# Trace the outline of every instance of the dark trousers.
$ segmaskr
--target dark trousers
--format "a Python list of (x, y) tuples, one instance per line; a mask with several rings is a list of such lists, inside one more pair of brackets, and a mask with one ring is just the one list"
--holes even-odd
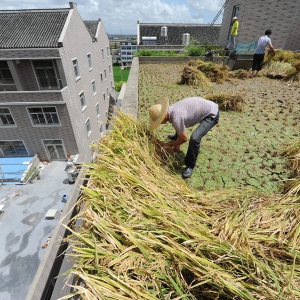
[(185, 163), (186, 167), (194, 168), (196, 164), (197, 159), (200, 149), (200, 143), (203, 136), (218, 123), (219, 119), (219, 112), (215, 118), (209, 117), (206, 118), (201, 121), (199, 126), (194, 130), (191, 136), (189, 141), (189, 145), (185, 159)]
[(254, 54), (253, 58), (252, 69), (253, 70), (255, 70), (260, 71), (262, 68), (263, 63), (264, 59), (264, 55), (266, 54)]

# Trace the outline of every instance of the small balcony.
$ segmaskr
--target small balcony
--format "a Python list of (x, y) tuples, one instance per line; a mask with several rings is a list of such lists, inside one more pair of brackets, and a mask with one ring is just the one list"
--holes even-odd
[(69, 98), (69, 90), (68, 86), (67, 86), (59, 90), (50, 90), (28, 91), (6, 91), (0, 92), (0, 105), (19, 105), (42, 104), (64, 104)]
[(15, 91), (54, 91), (60, 90), (67, 85), (61, 61), (60, 59), (38, 60), (29, 60), (26, 59), (22, 60), (16, 60), (0, 61), (0, 95), (2, 92)]

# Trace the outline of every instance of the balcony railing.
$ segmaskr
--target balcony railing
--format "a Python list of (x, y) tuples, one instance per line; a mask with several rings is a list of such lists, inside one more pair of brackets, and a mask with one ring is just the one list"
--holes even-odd
[(69, 87), (67, 86), (62, 89), (58, 90), (50, 90), (28, 91), (6, 91), (0, 92), (0, 105), (15, 105), (44, 104), (42, 103), (51, 104), (49, 103), (56, 104), (62, 104), (66, 102), (69, 98)]

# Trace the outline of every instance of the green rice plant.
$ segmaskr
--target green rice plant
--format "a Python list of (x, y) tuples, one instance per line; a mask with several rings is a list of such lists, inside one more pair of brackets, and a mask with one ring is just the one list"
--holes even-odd
[[(93, 163), (87, 165), (89, 178), (88, 185), (82, 187), (82, 196), (78, 205), (83, 205), (80, 213), (73, 221), (79, 220), (75, 229), (69, 228), (72, 234), (67, 238), (73, 249), (69, 257), (75, 264), (66, 274), (75, 276), (75, 284), (70, 283), (79, 299), (165, 299), (225, 299), (298, 299), (300, 292), (300, 227), (299, 198), (275, 196), (267, 197), (254, 190), (235, 189), (206, 192), (200, 192), (190, 187), (185, 181), (174, 176), (174, 156), (163, 149), (155, 134), (149, 131), (146, 125), (118, 111), (113, 121), (113, 128), (108, 136), (104, 136), (99, 144), (95, 144), (98, 155)], [(61, 299), (68, 299), (69, 295)]]

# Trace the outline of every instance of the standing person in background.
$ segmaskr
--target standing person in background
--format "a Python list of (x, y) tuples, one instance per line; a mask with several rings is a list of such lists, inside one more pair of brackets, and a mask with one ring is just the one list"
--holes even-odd
[(233, 47), (235, 46), (236, 42), (236, 37), (238, 34), (238, 29), (239, 25), (238, 18), (235, 16), (232, 21), (233, 23), (231, 29), (230, 36), (226, 47), (225, 50), (229, 50), (230, 48), (232, 42)]
[(266, 49), (271, 52), (275, 53), (275, 51), (270, 38), (272, 31), (269, 29), (265, 31), (265, 35), (260, 37), (258, 40), (258, 43), (254, 53), (253, 60), (252, 69), (252, 73), (251, 78), (256, 77), (257, 74), (262, 68), (263, 63)]

